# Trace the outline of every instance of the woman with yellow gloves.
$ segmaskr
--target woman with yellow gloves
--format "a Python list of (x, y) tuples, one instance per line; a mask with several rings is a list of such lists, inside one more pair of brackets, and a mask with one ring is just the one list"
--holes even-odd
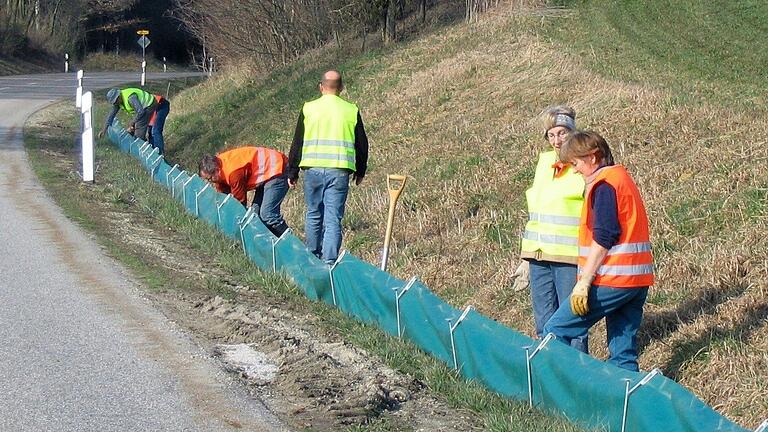
[(587, 335), (590, 328), (602, 318), (606, 319), (607, 341), (610, 354), (609, 362), (627, 370), (638, 371), (637, 335), (649, 286), (654, 283), (653, 266), (647, 214), (637, 186), (623, 165), (615, 165), (611, 151), (603, 137), (594, 132), (574, 132), (561, 147), (560, 161), (571, 164), (584, 178), (586, 185), (585, 199), (580, 219), (579, 238), (579, 275), (568, 302), (558, 309), (544, 327), (544, 332), (554, 334), (558, 339), (567, 343)]

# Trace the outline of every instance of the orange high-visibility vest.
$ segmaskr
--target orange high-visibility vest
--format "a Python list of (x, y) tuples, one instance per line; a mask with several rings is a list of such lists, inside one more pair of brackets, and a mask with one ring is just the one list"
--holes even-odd
[(232, 173), (242, 168), (247, 170), (247, 180), (246, 190), (251, 190), (271, 179), (282, 174), (287, 164), (287, 156), (281, 152), (276, 150), (262, 147), (245, 146), (226, 151), (218, 154), (217, 156), (222, 162), (222, 176), (224, 181), (231, 186), (230, 177)]
[(587, 188), (584, 205), (582, 209), (579, 233), (579, 274), (585, 263), (593, 240), (591, 198), (592, 191), (597, 184), (604, 182), (612, 186), (616, 193), (619, 221), (621, 232), (617, 244), (612, 247), (596, 273), (593, 285), (621, 288), (636, 288), (650, 286), (654, 283), (653, 264), (647, 214), (637, 186), (622, 165), (615, 165), (601, 169), (592, 183)]
[[(152, 114), (149, 123), (150, 126), (154, 126), (156, 121), (157, 114), (157, 110), (155, 110)], [(163, 96), (159, 95), (154, 95), (154, 97), (158, 105), (161, 103), (164, 98)]]

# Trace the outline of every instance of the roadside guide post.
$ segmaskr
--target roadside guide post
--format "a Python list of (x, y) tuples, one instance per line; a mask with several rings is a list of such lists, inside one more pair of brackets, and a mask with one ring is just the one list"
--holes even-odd
[(145, 84), (146, 78), (146, 67), (145, 54), (146, 48), (150, 43), (150, 39), (146, 36), (149, 34), (149, 30), (138, 30), (137, 33), (140, 37), (137, 42), (141, 46), (142, 50), (142, 61), (141, 68), (142, 66), (141, 80), (141, 84), (142, 88)]
[(68, 53), (65, 53), (65, 73), (68, 73), (69, 69), (69, 57)]
[(94, 182), (94, 139), (92, 125), (92, 113), (93, 95), (90, 91), (83, 94), (81, 111), (83, 130), (81, 136), (82, 170), (82, 180), (85, 182)]
[(80, 108), (82, 105), (82, 101), (83, 79), (83, 74), (84, 76), (83, 70), (78, 70), (77, 75), (76, 101), (75, 102), (76, 108)]

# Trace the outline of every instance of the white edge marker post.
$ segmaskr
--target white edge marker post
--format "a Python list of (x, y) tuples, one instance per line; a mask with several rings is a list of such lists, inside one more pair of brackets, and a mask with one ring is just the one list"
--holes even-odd
[(213, 75), (212, 74), (214, 66), (214, 61), (213, 57), (210, 57), (209, 60), (209, 64), (208, 75), (209, 77)]
[(69, 71), (69, 57), (68, 53), (65, 53), (65, 73), (68, 73)]
[(399, 291), (399, 287), (392, 288), (395, 294), (396, 306), (396, 312), (397, 326), (398, 338), (402, 338), (401, 322), (400, 309), (400, 300), (403, 295), (412, 287), (417, 280), (417, 276), (412, 276), (408, 281), (401, 291)]
[(524, 347), (526, 354), (527, 377), (528, 383), (528, 390), (529, 408), (533, 409), (533, 397), (532, 374), (531, 361), (551, 340), (555, 339), (555, 335), (549, 332), (541, 341), (531, 354), (529, 353), (532, 346), (528, 346)]
[(82, 154), (82, 178), (84, 182), (94, 182), (94, 163), (95, 159), (94, 148), (94, 138), (92, 126), (92, 111), (93, 97), (92, 92), (86, 92), (82, 98), (82, 102), (81, 113), (83, 117), (83, 131), (81, 136)]
[(141, 65), (142, 69), (141, 76), (141, 86), (143, 87), (145, 86), (146, 78), (146, 61), (143, 60)]
[(454, 332), (461, 322), (465, 319), (468, 314), (474, 307), (468, 304), (454, 325), (451, 318), (446, 318), (447, 323), (448, 321), (450, 335), (452, 355), (453, 357), (454, 369), (458, 371), (459, 369), (458, 365), (456, 352), (454, 338)]
[(167, 67), (166, 60), (167, 62), (165, 55), (163, 58), (163, 71), (164, 73), (167, 72)]
[(628, 409), (628, 401), (631, 394), (641, 387), (647, 384), (653, 378), (657, 375), (663, 375), (660, 369), (655, 368), (645, 376), (636, 384), (630, 388), (631, 380), (629, 379), (624, 379), (626, 387), (625, 390), (625, 395), (623, 407), (623, 411), (621, 428), (621, 432), (625, 432), (626, 428), (626, 424)]
[(83, 80), (83, 74), (84, 76), (83, 70), (78, 70), (77, 75), (77, 81), (76, 98), (75, 105), (77, 108), (81, 108), (82, 104), (82, 94), (83, 86), (82, 88)]

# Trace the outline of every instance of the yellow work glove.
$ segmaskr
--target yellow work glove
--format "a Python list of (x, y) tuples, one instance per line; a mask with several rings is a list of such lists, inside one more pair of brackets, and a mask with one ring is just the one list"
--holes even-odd
[(570, 303), (572, 314), (579, 316), (584, 316), (589, 312), (588, 301), (590, 287), (595, 275), (582, 275), (582, 276), (573, 288), (570, 298)]
[(511, 280), (513, 281), (512, 287), (513, 291), (521, 291), (527, 289), (529, 286), (529, 262), (523, 259), (515, 271), (511, 276)]

